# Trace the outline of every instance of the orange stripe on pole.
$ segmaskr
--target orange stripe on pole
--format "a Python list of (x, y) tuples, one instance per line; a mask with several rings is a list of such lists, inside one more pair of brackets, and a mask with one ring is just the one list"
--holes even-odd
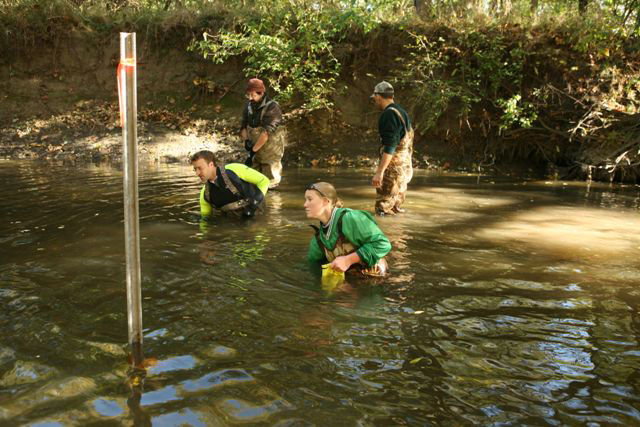
[(120, 123), (120, 127), (123, 127), (124, 123), (124, 104), (122, 83), (125, 79), (126, 67), (136, 67), (136, 63), (134, 58), (127, 58), (119, 62), (117, 69), (117, 79), (118, 93), (119, 103)]

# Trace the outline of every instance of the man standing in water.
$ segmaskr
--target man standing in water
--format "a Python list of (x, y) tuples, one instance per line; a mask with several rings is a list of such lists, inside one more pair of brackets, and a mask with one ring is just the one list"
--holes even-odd
[(405, 211), (400, 207), (404, 201), (407, 187), (413, 175), (412, 162), (413, 140), (414, 133), (407, 113), (404, 109), (394, 102), (394, 89), (390, 83), (383, 81), (375, 86), (373, 94), (369, 97), (382, 112), (379, 118), (378, 129), (381, 141), (379, 164), (372, 179), (372, 184), (376, 189), (376, 196), (375, 209), (377, 215), (392, 215)]
[(243, 164), (233, 163), (224, 165), (217, 161), (212, 151), (202, 150), (191, 156), (191, 163), (196, 174), (204, 184), (200, 193), (200, 210), (203, 217), (209, 217), (215, 207), (224, 213), (238, 217), (252, 217), (264, 204), (265, 196), (268, 190), (269, 181), (267, 177)]
[(282, 112), (278, 103), (267, 96), (263, 80), (253, 78), (248, 81), (246, 92), (248, 101), (243, 110), (242, 124), (240, 134), (246, 149), (249, 153), (249, 157), (245, 163), (267, 176), (270, 180), (269, 188), (274, 188), (281, 182), (282, 161), (286, 139), (286, 129), (281, 125), (282, 119)]

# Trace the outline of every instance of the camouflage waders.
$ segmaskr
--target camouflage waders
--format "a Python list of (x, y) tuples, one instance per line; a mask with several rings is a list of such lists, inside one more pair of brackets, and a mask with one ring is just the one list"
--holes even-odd
[[(405, 135), (399, 143), (393, 156), (390, 163), (384, 173), (381, 187), (376, 189), (376, 195), (375, 210), (377, 214), (394, 214), (400, 211), (400, 207), (404, 201), (408, 183), (411, 181), (413, 174), (412, 162), (413, 142), (414, 132), (412, 128), (408, 129), (402, 115), (397, 109), (390, 108), (397, 114), (401, 121), (405, 130)], [(382, 159), (383, 147), (380, 148), (380, 162)]]
[[(270, 134), (266, 143), (258, 150), (253, 158), (252, 168), (262, 173), (270, 179), (270, 183), (269, 188), (273, 188), (279, 184), (281, 180), (282, 165), (281, 161), (284, 153), (286, 138), (286, 129), (283, 127), (278, 127), (275, 133)], [(260, 135), (265, 130), (261, 127), (255, 128), (249, 126), (247, 129), (249, 137), (256, 144)]]

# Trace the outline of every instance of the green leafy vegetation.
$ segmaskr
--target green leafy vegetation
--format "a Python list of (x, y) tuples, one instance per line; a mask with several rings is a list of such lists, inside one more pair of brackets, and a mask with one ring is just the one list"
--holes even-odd
[(377, 17), (382, 10), (388, 9), (393, 2), (388, 1), (368, 2), (338, 2), (332, 5), (322, 2), (287, 2), (270, 0), (261, 2), (253, 11), (254, 15), (245, 16), (243, 20), (230, 28), (222, 28), (217, 33), (205, 32), (202, 39), (194, 40), (190, 48), (216, 63), (221, 63), (234, 56), (243, 58), (245, 76), (257, 76), (267, 79), (271, 87), (283, 102), (298, 101), (302, 108), (310, 110), (332, 107), (332, 96), (336, 90), (341, 64), (335, 53), (336, 47), (350, 35), (357, 33), (366, 33), (381, 23)]
[[(245, 77), (262, 77), (288, 111), (332, 110), (339, 91), (367, 85), (382, 78), (391, 79), (411, 113), (420, 138), (462, 142), (483, 156), (537, 158), (561, 166), (612, 176), (638, 170), (640, 151), (640, 9), (639, 0), (493, 0), (322, 0), (0, 0), (0, 48), (5, 59), (29, 47), (56, 42), (75, 31), (93, 35), (100, 41), (115, 31), (138, 31), (148, 44), (164, 45), (167, 40), (185, 47), (210, 62), (240, 64)], [(196, 80), (206, 87), (219, 85), (200, 74)]]

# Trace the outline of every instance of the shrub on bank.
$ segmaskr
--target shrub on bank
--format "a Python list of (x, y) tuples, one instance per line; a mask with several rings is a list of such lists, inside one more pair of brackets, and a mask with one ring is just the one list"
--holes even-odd
[(245, 75), (266, 77), (282, 104), (308, 111), (333, 108), (335, 97), (348, 82), (389, 78), (404, 93), (421, 138), (446, 140), (466, 153), (474, 153), (477, 167), (495, 160), (513, 158), (542, 159), (582, 176), (615, 176), (623, 173), (634, 178), (638, 167), (638, 117), (640, 93), (636, 3), (617, 3), (618, 10), (605, 3), (594, 4), (576, 18), (578, 5), (555, 1), (538, 2), (536, 11), (528, 1), (476, 3), (460, 1), (436, 2), (373, 0), (369, 1), (245, 0), (0, 0), (0, 23), (4, 61), (34, 46), (58, 42), (73, 31), (101, 37), (116, 31), (134, 31), (144, 34), (148, 43), (182, 43), (208, 60), (220, 63), (234, 57), (242, 62)]

